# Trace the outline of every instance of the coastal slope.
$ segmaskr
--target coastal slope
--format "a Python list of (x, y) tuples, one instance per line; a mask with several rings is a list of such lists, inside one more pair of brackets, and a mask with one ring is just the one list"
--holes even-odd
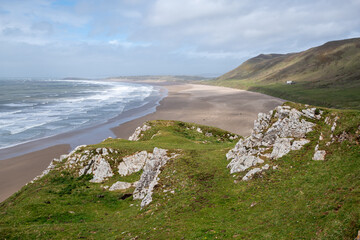
[[(336, 108), (360, 109), (360, 38), (349, 39), (329, 42), (321, 46), (315, 47), (299, 53), (279, 54), (262, 54), (246, 61), (235, 69), (211, 81), (203, 81), (204, 83), (238, 88), (267, 94), (273, 96), (297, 102)], [(292, 81), (293, 84), (286, 84), (287, 81)]]
[[(128, 112), (126, 117), (132, 120), (122, 124), (112, 129), (116, 137), (126, 139), (133, 133), (135, 129), (146, 121), (159, 119), (168, 120), (178, 120), (217, 127), (237, 134), (244, 135), (250, 134), (253, 122), (256, 118), (259, 112), (266, 112), (283, 103), (283, 100), (262, 94), (237, 89), (233, 89), (224, 87), (177, 83), (172, 82), (160, 85), (166, 88), (168, 92), (168, 96), (163, 99), (157, 107), (155, 112), (139, 118), (138, 117), (140, 109)], [(5, 160), (0, 160), (0, 202), (4, 200), (19, 190), (33, 178), (43, 171), (53, 158), (57, 156), (68, 152), (70, 146), (54, 146), (49, 148)], [(36, 149), (44, 143), (49, 143), (54, 142), (55, 145), (62, 140), (61, 136), (56, 136), (42, 140), (38, 143), (31, 143), (30, 148)], [(91, 133), (95, 134), (100, 131), (103, 132), (108, 130), (101, 127), (95, 127), (86, 131), (87, 137), (92, 138)], [(71, 132), (64, 136), (72, 135), (77, 139), (78, 145), (83, 144), (79, 139), (79, 136)], [(10, 152), (23, 152), (22, 146), (12, 148)], [(71, 142), (62, 141), (66, 143)]]
[[(360, 111), (336, 110), (291, 103), (286, 103), (268, 113), (260, 114), (254, 125), (251, 135), (245, 138), (220, 129), (197, 124), (174, 121), (150, 121), (136, 129), (130, 140), (108, 139), (96, 145), (80, 146), (71, 153), (53, 161), (44, 173), (0, 205), (0, 236), (5, 239), (11, 238), (30, 239), (70, 239), (79, 238), (110, 239), (233, 239), (353, 239), (360, 227), (360, 180), (358, 176), (360, 156)], [(243, 155), (247, 158), (244, 162)]]

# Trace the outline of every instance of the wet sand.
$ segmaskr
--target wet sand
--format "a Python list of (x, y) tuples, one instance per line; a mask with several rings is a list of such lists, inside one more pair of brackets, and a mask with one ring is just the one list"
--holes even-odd
[[(128, 138), (138, 126), (149, 120), (177, 120), (195, 123), (217, 127), (244, 136), (249, 135), (255, 119), (256, 119), (259, 112), (266, 112), (283, 103), (283, 100), (257, 93), (223, 87), (189, 84), (180, 84), (152, 83), (156, 85), (161, 85), (167, 88), (168, 92), (168, 96), (161, 101), (155, 112), (139, 118), (124, 123), (111, 129), (116, 136), (120, 138)], [(38, 175), (49, 165), (53, 158), (57, 158), (62, 154), (68, 153), (71, 149), (69, 144), (57, 144), (61, 135), (54, 138), (54, 145), (45, 149), (36, 151), (20, 156), (15, 157), (0, 161), (0, 201), (3, 201), (17, 191), (28, 182)], [(140, 111), (144, 112), (143, 108), (136, 111), (129, 111), (126, 118), (131, 119), (138, 116)], [(91, 129), (94, 133), (105, 130), (103, 126), (96, 129)], [(16, 151), (15, 147), (12, 151)], [(78, 145), (82, 144), (80, 141)]]

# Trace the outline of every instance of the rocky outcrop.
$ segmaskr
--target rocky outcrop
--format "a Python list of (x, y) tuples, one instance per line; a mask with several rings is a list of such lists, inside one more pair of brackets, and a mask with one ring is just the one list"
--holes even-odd
[(128, 140), (133, 141), (137, 141), (143, 136), (143, 132), (147, 131), (147, 130), (151, 129), (151, 126), (150, 126), (145, 123), (146, 124), (142, 124), (144, 125), (140, 127), (137, 127), (134, 133), (130, 136)]
[(111, 167), (107, 160), (101, 155), (94, 155), (88, 162), (88, 164), (79, 171), (79, 176), (81, 176), (85, 174), (93, 174), (93, 178), (89, 181), (91, 182), (98, 183), (102, 182), (106, 179), (113, 176), (114, 175), (112, 171)]
[(157, 185), (159, 178), (159, 174), (161, 173), (161, 169), (167, 162), (171, 158), (175, 157), (177, 155), (173, 155), (170, 157), (167, 156), (167, 150), (164, 149), (154, 148), (153, 153), (148, 155), (148, 159), (144, 167), (143, 172), (136, 186), (133, 196), (134, 199), (140, 199), (142, 200), (141, 204), (141, 208), (149, 204), (152, 200), (153, 189)]
[[(227, 153), (226, 158), (231, 161), (228, 165), (230, 173), (234, 173), (246, 171), (250, 169), (243, 178), (244, 181), (251, 179), (254, 174), (259, 173), (270, 168), (270, 159), (275, 160), (284, 156), (291, 151), (300, 149), (310, 141), (306, 139), (306, 134), (312, 131), (315, 125), (311, 120), (315, 119), (316, 120), (321, 119), (322, 112), (315, 109), (317, 108), (307, 108), (300, 111), (289, 106), (280, 106), (266, 114), (262, 113), (258, 113), (258, 118), (254, 123), (254, 127), (251, 135), (243, 139), (240, 139), (234, 148)], [(262, 167), (250, 168), (264, 164), (266, 164)]]
[(46, 169), (40, 175), (35, 177), (30, 183), (32, 183), (37, 180), (43, 177), (49, 173), (51, 171), (55, 169), (56, 169), (58, 163), (63, 161), (64, 159), (69, 158), (70, 158), (75, 155), (77, 151), (79, 151), (83, 148), (87, 146), (85, 145), (82, 145), (78, 146), (72, 151), (68, 154), (61, 155), (59, 159), (55, 158), (54, 158)]
[(118, 169), (118, 173), (122, 176), (124, 176), (132, 174), (132, 173), (140, 171), (143, 167), (145, 163), (148, 158), (148, 154), (146, 151), (142, 151), (133, 155), (123, 158), (123, 161), (119, 164)]
[(98, 148), (94, 150), (89, 150), (79, 151), (85, 146), (80, 146), (72, 152), (67, 155), (62, 157), (62, 159), (66, 159), (65, 164), (65, 169), (72, 169), (76, 170), (80, 168), (78, 171), (78, 176), (89, 174), (93, 174), (93, 178), (89, 182), (99, 183), (104, 181), (114, 175), (108, 160), (113, 160), (110, 154), (114, 153), (117, 154), (117, 151), (109, 148)]
[[(88, 174), (92, 174), (93, 176), (90, 182), (97, 183), (105, 182), (117, 173), (121, 176), (126, 176), (137, 172), (143, 170), (140, 180), (132, 183), (120, 181), (118, 181), (111, 185), (103, 186), (104, 189), (108, 189), (110, 191), (116, 191), (128, 189), (135, 186), (134, 194), (133, 192), (134, 199), (138, 199), (142, 200), (141, 205), (142, 208), (147, 205), (152, 201), (152, 197), (153, 191), (159, 180), (159, 174), (161, 173), (162, 167), (166, 164), (168, 160), (177, 156), (175, 153), (168, 155), (167, 150), (154, 147), (153, 154), (146, 151), (138, 152), (132, 155), (123, 158), (118, 167), (118, 171), (114, 173), (110, 163), (118, 162), (117, 151), (110, 148), (100, 148), (89, 150), (82, 149), (86, 146), (79, 146), (70, 153), (66, 155), (62, 155), (59, 159), (55, 159), (43, 173), (34, 180), (36, 180), (47, 174), (52, 170), (56, 168), (60, 170), (69, 170), (75, 172), (79, 177)], [(64, 165), (59, 167), (58, 162), (62, 162)]]

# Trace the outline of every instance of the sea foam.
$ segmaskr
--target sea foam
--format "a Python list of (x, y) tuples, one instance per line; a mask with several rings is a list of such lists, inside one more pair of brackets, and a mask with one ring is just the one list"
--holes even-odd
[(33, 140), (95, 125), (105, 122), (120, 115), (123, 111), (139, 107), (145, 105), (148, 97), (155, 94), (159, 94), (158, 89), (148, 85), (126, 83), (84, 80), (8, 80), (0, 79), (0, 83), (2, 87), (0, 90), (0, 149), (16, 145)]

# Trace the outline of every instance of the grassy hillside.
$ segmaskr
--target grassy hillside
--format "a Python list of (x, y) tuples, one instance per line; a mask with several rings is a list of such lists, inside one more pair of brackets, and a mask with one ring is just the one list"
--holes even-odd
[[(360, 109), (360, 38), (329, 42), (321, 46), (313, 48), (299, 53), (285, 54), (270, 54), (266, 55), (262, 54), (245, 62), (237, 68), (227, 73), (212, 81), (204, 82), (212, 84), (244, 89), (259, 92), (297, 102), (336, 108), (355, 109)], [(297, 84), (291, 85), (286, 85), (286, 81), (293, 81)]]
[[(198, 132), (188, 123), (169, 121), (155, 121), (148, 123), (153, 127), (137, 142), (115, 139), (109, 139), (97, 145), (87, 146), (88, 150), (104, 147), (117, 149), (117, 160), (141, 150), (151, 151), (155, 146), (180, 154), (177, 158), (170, 160), (162, 170), (159, 184), (155, 189), (152, 203), (141, 210), (139, 206), (140, 200), (133, 200), (130, 194), (135, 189), (111, 192), (101, 187), (119, 180), (132, 181), (139, 179), (141, 172), (124, 177), (116, 175), (102, 184), (89, 182), (90, 176), (86, 175), (81, 177), (70, 171), (52, 171), (44, 177), (25, 187), (0, 205), (0, 239), (200, 239), (353, 239), (360, 228), (360, 160), (359, 131), (360, 113), (357, 111), (321, 109), (324, 113), (322, 120), (314, 120), (317, 128), (306, 137), (312, 141), (300, 150), (291, 152), (287, 155), (275, 161), (279, 169), (269, 171), (247, 182), (241, 181), (242, 173), (230, 175), (225, 154), (238, 142), (229, 138), (229, 133), (218, 129), (202, 126), (203, 133)], [(328, 153), (325, 161), (311, 161), (315, 146), (321, 131), (326, 139), (330, 136), (330, 126), (324, 123), (324, 117), (337, 115), (339, 119), (334, 135), (339, 137), (344, 131), (348, 133), (347, 140), (340, 142), (336, 141), (325, 149)], [(299, 109), (304, 106), (292, 104)], [(204, 133), (212, 133), (206, 137)]]

